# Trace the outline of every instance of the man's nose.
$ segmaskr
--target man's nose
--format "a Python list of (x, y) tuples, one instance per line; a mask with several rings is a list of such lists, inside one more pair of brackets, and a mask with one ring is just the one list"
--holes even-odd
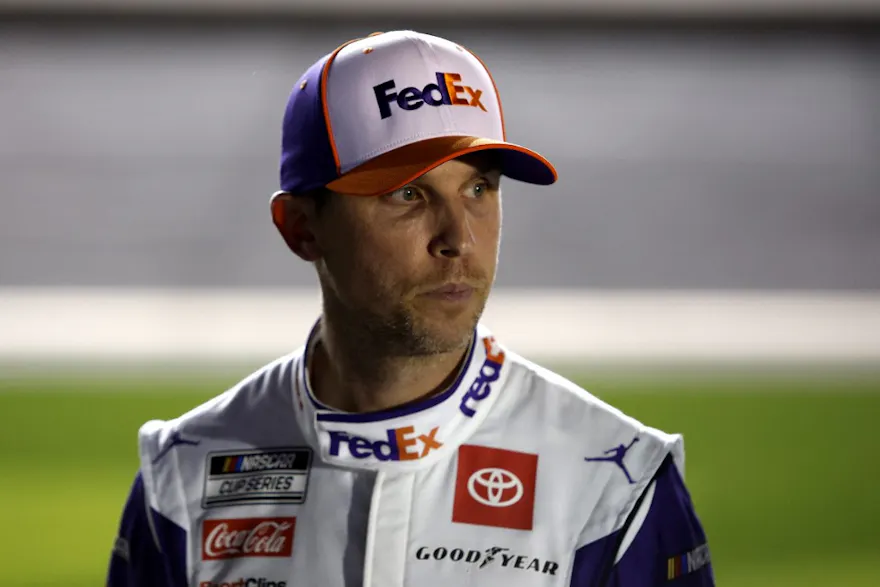
[(437, 216), (436, 233), (430, 244), (430, 253), (436, 257), (455, 258), (468, 255), (472, 252), (475, 244), (475, 238), (470, 225), (471, 219), (463, 202), (459, 201), (446, 201), (436, 204), (435, 212)]

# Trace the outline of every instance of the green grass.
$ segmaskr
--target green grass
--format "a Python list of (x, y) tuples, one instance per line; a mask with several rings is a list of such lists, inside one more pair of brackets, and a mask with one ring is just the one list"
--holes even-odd
[[(685, 434), (687, 479), (695, 505), (709, 535), (718, 584), (731, 587), (880, 586), (880, 443), (874, 428), (880, 412), (880, 379), (872, 377), (736, 377), (728, 376), (673, 377), (668, 374), (653, 382), (649, 377), (579, 379), (589, 390), (652, 426)], [(156, 379), (145, 381), (30, 377), (0, 380), (0, 544), (4, 586), (100, 586), (122, 505), (137, 465), (136, 430), (143, 420), (175, 416), (217, 393), (234, 380)]]

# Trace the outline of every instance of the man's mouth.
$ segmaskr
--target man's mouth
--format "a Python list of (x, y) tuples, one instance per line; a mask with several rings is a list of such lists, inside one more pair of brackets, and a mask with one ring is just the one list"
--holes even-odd
[(475, 288), (465, 283), (450, 283), (427, 291), (422, 295), (428, 297), (445, 301), (464, 301), (470, 298), (475, 293)]

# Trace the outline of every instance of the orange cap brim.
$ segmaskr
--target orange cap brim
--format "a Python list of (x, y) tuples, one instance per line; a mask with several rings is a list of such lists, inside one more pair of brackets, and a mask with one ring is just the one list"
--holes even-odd
[(386, 194), (406, 185), (425, 173), (448, 161), (473, 152), (492, 150), (501, 150), (512, 157), (502, 157), (502, 174), (517, 180), (548, 186), (556, 181), (557, 173), (552, 164), (538, 153), (521, 146), (493, 139), (474, 137), (451, 136), (427, 139), (401, 147), (379, 156), (355, 168), (327, 185), (330, 190), (347, 195), (360, 196), (376, 196)]

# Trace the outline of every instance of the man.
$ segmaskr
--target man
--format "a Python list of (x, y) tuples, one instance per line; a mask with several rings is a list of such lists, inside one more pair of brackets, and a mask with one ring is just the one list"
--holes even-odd
[(631, 419), (570, 382), (516, 355), (478, 322), (495, 276), (501, 227), (501, 175), (534, 184), (552, 184), (557, 177), (553, 166), (536, 152), (505, 142), (500, 100), (488, 71), (471, 52), (445, 39), (398, 30), (350, 42), (316, 62), (293, 87), (282, 125), (281, 189), (271, 200), (272, 220), (291, 251), (316, 267), (323, 297), (323, 312), (302, 349), (272, 362), (217, 398), (174, 420), (146, 422), (139, 434), (141, 465), (123, 514), (109, 572), (109, 586), (369, 587), (471, 585), (482, 587), (524, 585), (596, 587), (706, 586), (714, 584), (706, 540), (682, 479), (683, 441)]

